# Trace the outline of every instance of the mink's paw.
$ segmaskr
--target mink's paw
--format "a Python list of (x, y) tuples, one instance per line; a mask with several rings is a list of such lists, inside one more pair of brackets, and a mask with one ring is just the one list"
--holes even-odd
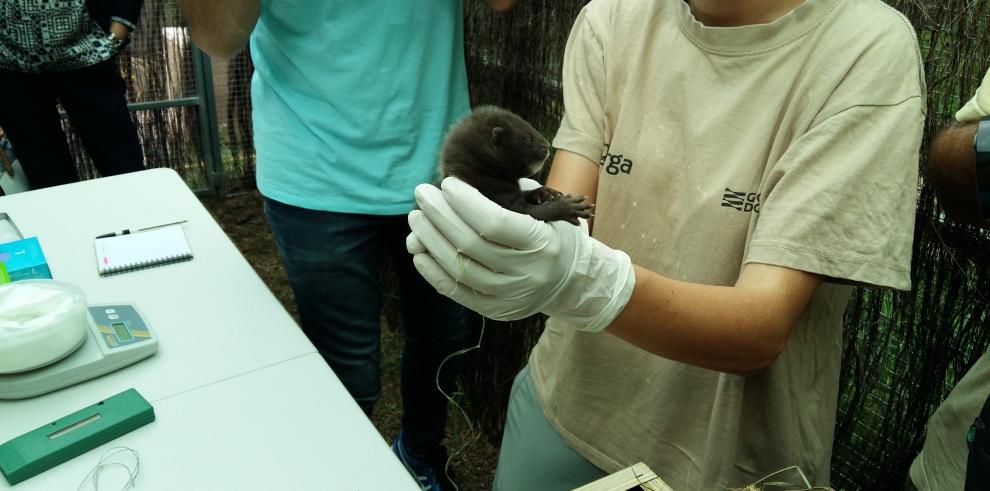
[(579, 218), (589, 219), (593, 217), (594, 204), (586, 202), (587, 196), (572, 196), (569, 193), (557, 201), (568, 205), (564, 207), (565, 215), (562, 219), (576, 226), (580, 224)]
[(574, 225), (579, 225), (579, 218), (583, 218), (587, 219), (593, 216), (592, 212), (594, 208), (594, 204), (585, 202), (588, 196), (574, 196), (566, 194), (559, 198), (533, 207), (530, 215), (537, 219), (545, 221), (552, 221), (563, 220)]
[(524, 196), (527, 203), (534, 205), (539, 205), (559, 199), (563, 197), (563, 193), (552, 188), (544, 186), (524, 192)]

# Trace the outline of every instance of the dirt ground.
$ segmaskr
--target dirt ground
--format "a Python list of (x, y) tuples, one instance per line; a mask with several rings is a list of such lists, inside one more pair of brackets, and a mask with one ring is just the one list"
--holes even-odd
[[(202, 199), (203, 203), (285, 308), (298, 321), (298, 314), (286, 274), (278, 257), (277, 250), (263, 215), (261, 198), (257, 191), (223, 198), (207, 197)], [(490, 489), (499, 450), (482, 438), (475, 439), (463, 417), (454, 407), (450, 405), (446, 443), (451, 452), (466, 445), (463, 451), (451, 461), (454, 476), (461, 490), (468, 491)], [(397, 329), (383, 324), (381, 361), (383, 392), (382, 399), (377, 403), (372, 420), (384, 439), (390, 443), (398, 432), (401, 415), (401, 402), (399, 390), (399, 364), (402, 345), (402, 333)]]

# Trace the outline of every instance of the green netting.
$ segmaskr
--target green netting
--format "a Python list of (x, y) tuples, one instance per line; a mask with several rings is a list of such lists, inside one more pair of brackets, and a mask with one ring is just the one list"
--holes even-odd
[[(905, 293), (860, 289), (846, 312), (846, 343), (841, 385), (840, 407), (832, 469), (835, 485), (850, 489), (899, 489), (911, 462), (922, 446), (927, 419), (963, 374), (986, 349), (990, 336), (988, 320), (990, 273), (990, 239), (985, 231), (947, 221), (937, 209), (930, 185), (921, 188), (917, 217), (912, 266), (913, 291)], [(890, 1), (909, 18), (916, 27), (924, 61), (929, 94), (926, 142), (972, 94), (990, 64), (990, 1)]]

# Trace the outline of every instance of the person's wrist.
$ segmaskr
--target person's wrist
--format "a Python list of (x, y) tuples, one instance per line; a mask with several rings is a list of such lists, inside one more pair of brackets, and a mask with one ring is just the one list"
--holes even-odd
[(635, 286), (635, 272), (631, 259), (625, 252), (610, 248), (591, 238), (599, 247), (607, 249), (604, 253), (610, 256), (609, 261), (613, 270), (609, 276), (611, 284), (606, 285), (609, 292), (606, 303), (595, 316), (578, 329), (589, 332), (598, 332), (607, 328), (620, 314), (630, 300)]
[(623, 251), (614, 249), (587, 235), (571, 224), (564, 224), (570, 230), (575, 230), (574, 236), (567, 239), (574, 241), (575, 252), (572, 256), (576, 260), (569, 266), (565, 284), (545, 310), (540, 309), (546, 314), (566, 322), (579, 330), (589, 332), (599, 332), (609, 326), (625, 307), (631, 297), (635, 282), (635, 274), (630, 257)]
[(121, 41), (125, 41), (129, 37), (130, 29), (126, 25), (120, 22), (116, 21), (111, 21), (109, 28), (109, 32)]

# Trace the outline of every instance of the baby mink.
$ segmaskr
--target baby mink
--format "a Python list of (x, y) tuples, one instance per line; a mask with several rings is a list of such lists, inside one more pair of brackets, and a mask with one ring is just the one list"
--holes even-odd
[(585, 197), (574, 197), (545, 186), (529, 191), (520, 191), (518, 179), (531, 176), (539, 172), (550, 152), (549, 144), (536, 129), (519, 116), (507, 110), (493, 106), (481, 106), (455, 124), (446, 137), (441, 151), (440, 170), (443, 176), (455, 176), (479, 190), (486, 197), (508, 210), (529, 215), (539, 220), (548, 221), (564, 220), (577, 226), (579, 217), (590, 218), (593, 204), (584, 203)]

